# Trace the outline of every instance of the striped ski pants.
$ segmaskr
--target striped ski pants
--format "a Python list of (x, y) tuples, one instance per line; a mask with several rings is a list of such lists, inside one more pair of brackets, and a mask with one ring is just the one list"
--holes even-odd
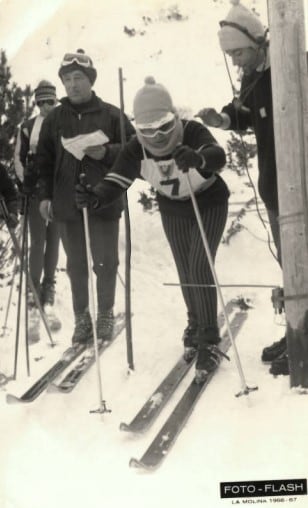
[[(183, 284), (214, 284), (214, 280), (202, 241), (198, 224), (195, 217), (191, 217), (171, 216), (162, 214), (162, 224), (173, 254), (179, 277), (182, 291), (188, 314), (188, 319), (192, 321), (196, 321), (199, 326), (206, 328), (217, 327), (217, 293), (216, 288), (202, 287), (188, 287)], [(226, 202), (200, 212), (205, 233), (213, 259), (215, 260), (216, 253), (225, 227), (228, 210), (228, 202)]]

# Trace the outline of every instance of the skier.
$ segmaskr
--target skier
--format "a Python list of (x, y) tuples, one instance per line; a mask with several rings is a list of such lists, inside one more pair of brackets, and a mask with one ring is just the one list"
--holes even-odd
[[(33, 284), (40, 298), (42, 306), (47, 318), (51, 331), (56, 331), (60, 329), (61, 323), (54, 311), (55, 289), (55, 275), (58, 259), (60, 234), (58, 224), (52, 220), (44, 221), (39, 212), (39, 203), (37, 183), (38, 179), (38, 170), (36, 164), (36, 158), (37, 146), (41, 127), (44, 119), (57, 104), (56, 89), (54, 85), (46, 80), (41, 80), (35, 90), (35, 103), (39, 109), (39, 114), (25, 121), (21, 126), (17, 136), (14, 159), (16, 175), (22, 191), (29, 203), (29, 220), (30, 242), (29, 269)], [(30, 310), (29, 319), (29, 342), (33, 343), (39, 341), (40, 314), (33, 296), (29, 291), (28, 305)]]
[[(203, 225), (213, 257), (214, 259), (226, 223), (229, 193), (226, 185), (218, 174), (225, 164), (225, 153), (210, 133), (200, 122), (181, 120), (173, 105), (171, 96), (164, 86), (155, 82), (154, 78), (148, 76), (144, 85), (137, 93), (134, 100), (134, 114), (137, 135), (123, 149), (109, 173), (94, 186), (81, 184), (76, 186), (76, 202), (79, 207), (88, 206), (90, 211), (103, 209), (126, 191), (136, 178), (144, 178), (157, 190), (157, 199), (164, 230), (172, 251), (182, 286), (182, 291), (188, 314), (188, 324), (183, 336), (184, 346), (184, 356), (188, 361), (197, 351), (196, 380), (200, 381), (219, 364), (221, 353), (218, 346), (220, 340), (217, 322), (217, 302), (216, 287), (196, 287), (200, 284), (213, 284), (213, 278), (205, 252), (190, 196), (186, 172), (189, 175), (201, 213)], [(195, 287), (185, 286), (189, 284)]]
[[(40, 173), (40, 210), (44, 219), (49, 219), (51, 212), (56, 221), (60, 222), (61, 237), (67, 257), (67, 272), (70, 279), (75, 320), (75, 327), (72, 338), (72, 343), (85, 343), (93, 338), (92, 324), (88, 306), (89, 301), (88, 288), (88, 274), (85, 235), (82, 213), (76, 208), (74, 199), (75, 187), (81, 173), (86, 173), (88, 178), (94, 183), (111, 168), (121, 146), (120, 111), (114, 106), (98, 98), (92, 88), (97, 76), (97, 72), (90, 57), (82, 49), (76, 52), (64, 54), (58, 73), (68, 95), (60, 100), (60, 106), (54, 109), (43, 123), (38, 146), (38, 165)], [(118, 243), (119, 221), (123, 208), (123, 201), (121, 197), (114, 204), (98, 213), (91, 213), (89, 220), (90, 238), (96, 282), (98, 311), (97, 322), (97, 336), (99, 340), (111, 340), (114, 322), (113, 310), (115, 298), (116, 279), (118, 264)], [(136, 131), (126, 118), (125, 127), (127, 139)]]
[[(278, 220), (279, 214), (274, 137), (271, 78), (268, 42), (266, 36), (267, 31), (255, 14), (238, 2), (232, 2), (236, 4), (230, 10), (225, 20), (221, 22), (221, 28), (218, 34), (221, 48), (232, 60), (233, 65), (237, 66), (241, 69), (243, 74), (241, 84), (240, 96), (224, 107), (219, 114), (214, 108), (204, 108), (197, 114), (206, 125), (217, 128), (237, 130), (244, 130), (252, 126), (256, 135), (259, 172), (258, 186), (260, 195), (266, 207), (273, 239), (277, 250), (277, 259), (281, 267), (281, 254), (279, 224)], [(286, 339), (285, 335), (282, 339), (263, 349), (262, 361), (272, 363), (270, 372), (275, 375), (289, 373)]]
[[(17, 190), (14, 184), (12, 179), (10, 178), (4, 165), (0, 163), (0, 198), (1, 202), (0, 213), (0, 218), (6, 221), (8, 227), (13, 229), (17, 226), (18, 222), (18, 197)], [(7, 209), (8, 216), (5, 215)]]

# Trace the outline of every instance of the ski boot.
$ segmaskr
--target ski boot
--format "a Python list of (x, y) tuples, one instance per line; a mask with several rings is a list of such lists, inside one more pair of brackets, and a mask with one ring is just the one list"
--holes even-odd
[(261, 360), (265, 363), (270, 363), (277, 359), (281, 355), (286, 351), (287, 343), (286, 338), (285, 336), (280, 339), (280, 340), (275, 342), (270, 346), (264, 348), (262, 352)]
[(215, 370), (218, 366), (222, 357), (224, 356), (228, 358), (218, 347), (218, 345), (221, 340), (218, 329), (215, 325), (211, 327), (198, 327), (198, 351), (196, 365), (195, 379), (196, 383), (200, 383), (204, 381), (208, 375), (210, 373)]
[(39, 310), (36, 306), (33, 306), (33, 307), (29, 309), (28, 322), (28, 341), (31, 345), (36, 343), (39, 342), (40, 338), (40, 318), (41, 318)]
[(197, 350), (198, 345), (197, 340), (198, 324), (197, 326), (196, 318), (189, 313), (188, 314), (188, 324), (184, 330), (182, 338), (184, 346), (184, 352), (183, 357), (185, 361), (190, 362), (195, 355)]
[(97, 321), (97, 335), (98, 341), (104, 342), (107, 341), (111, 341), (113, 335), (114, 323), (115, 320), (114, 317), (113, 309), (111, 308), (110, 310), (104, 311), (100, 311), (98, 312)]
[(93, 340), (93, 331), (91, 317), (87, 308), (86, 310), (75, 314), (75, 327), (74, 332), (72, 338), (72, 345), (79, 344), (85, 344)]
[(61, 327), (61, 322), (55, 313), (53, 308), (54, 304), (55, 296), (55, 282), (44, 279), (41, 288), (41, 303), (45, 313), (50, 330), (54, 332), (58, 331)]
[(271, 374), (275, 376), (280, 375), (289, 375), (289, 368), (288, 355), (286, 349), (280, 356), (273, 361), (269, 371)]

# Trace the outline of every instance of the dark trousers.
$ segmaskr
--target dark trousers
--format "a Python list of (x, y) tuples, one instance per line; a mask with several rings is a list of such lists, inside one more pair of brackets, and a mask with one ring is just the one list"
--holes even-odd
[[(117, 269), (119, 263), (118, 252), (119, 220), (113, 220), (107, 221), (95, 216), (89, 216), (89, 224), (90, 242), (93, 264), (93, 269), (96, 275), (97, 302), (98, 310), (103, 311), (109, 310), (114, 306)], [(70, 279), (72, 293), (73, 307), (75, 314), (83, 312), (88, 306), (89, 301), (88, 286), (88, 272), (85, 237), (83, 219), (81, 215), (79, 220), (60, 223), (61, 231), (61, 237), (67, 257), (67, 272)]]
[(48, 282), (53, 282), (55, 278), (55, 273), (58, 259), (60, 235), (59, 226), (56, 222), (51, 222), (46, 226), (45, 222), (42, 218), (39, 211), (39, 201), (37, 197), (32, 197), (29, 202), (29, 220), (30, 242), (29, 265), (30, 272), (35, 288), (39, 291), (42, 273), (45, 281)]
[[(205, 251), (200, 233), (198, 224), (195, 218), (189, 218), (174, 216), (168, 216), (162, 215), (162, 223), (174, 257), (181, 284), (215, 284)], [(217, 327), (217, 295), (216, 288), (196, 287), (188, 287), (184, 285), (182, 287), (183, 296), (188, 312), (188, 316), (194, 320), (201, 326), (207, 328)], [(228, 203), (204, 210), (201, 214), (203, 226), (205, 233), (213, 259), (214, 259), (225, 227), (227, 217)]]
[(269, 217), (269, 222), (273, 239), (277, 252), (277, 258), (278, 262), (282, 267), (281, 254), (281, 246), (280, 235), (279, 218), (279, 214), (278, 210), (268, 209), (267, 208), (268, 219)]

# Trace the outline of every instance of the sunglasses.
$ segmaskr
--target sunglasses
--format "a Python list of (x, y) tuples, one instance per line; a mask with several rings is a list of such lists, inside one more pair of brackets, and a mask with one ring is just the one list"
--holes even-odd
[(53, 106), (55, 103), (56, 102), (52, 99), (44, 99), (46, 100), (41, 100), (37, 101), (37, 105), (38, 107), (42, 107), (45, 103), (46, 104), (50, 106)]
[(148, 138), (153, 138), (160, 134), (166, 135), (170, 133), (174, 130), (176, 123), (176, 121), (174, 117), (171, 121), (165, 123), (157, 128), (137, 128), (139, 132), (143, 137)]
[(92, 60), (86, 55), (82, 53), (69, 53), (65, 54), (61, 64), (61, 66), (72, 65), (70, 64), (76, 63), (84, 67), (92, 67)]

